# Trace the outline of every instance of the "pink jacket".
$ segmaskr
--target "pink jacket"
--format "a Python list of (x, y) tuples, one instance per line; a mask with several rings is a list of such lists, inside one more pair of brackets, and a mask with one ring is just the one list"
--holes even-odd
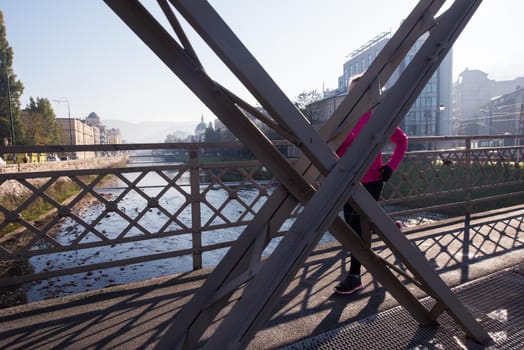
[[(395, 147), (391, 158), (386, 164), (394, 171), (399, 165), (407, 149), (408, 139), (405, 133), (398, 127), (397, 128), (389, 140), (395, 144)], [(362, 116), (353, 129), (348, 135), (339, 148), (336, 153), (340, 157), (344, 154), (371, 116), (371, 111), (366, 112)], [(381, 152), (371, 165), (369, 169), (362, 179), (362, 183), (376, 182), (381, 180), (381, 171), (378, 169), (383, 166), (382, 160), (382, 156)]]

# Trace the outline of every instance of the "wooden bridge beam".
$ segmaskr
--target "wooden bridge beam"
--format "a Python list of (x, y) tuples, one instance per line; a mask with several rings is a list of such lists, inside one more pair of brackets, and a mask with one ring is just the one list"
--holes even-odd
[[(404, 26), (389, 42), (396, 46), (370, 67), (355, 89), (319, 135), (285, 96), (206, 1), (171, 0), (172, 4), (188, 21), (269, 112), (279, 125), (299, 141), (299, 145), (306, 156), (294, 167), (276, 151), (269, 141), (236, 107), (228, 95), (203, 72), (193, 53), (189, 54), (170, 37), (137, 1), (104, 0), (195, 93), (279, 179), (282, 185), (268, 201), (282, 205), (261, 210), (238, 242), (231, 250), (192, 301), (184, 308), (159, 344), (159, 348), (193, 347), (230, 294), (246, 282), (242, 298), (235, 305), (205, 346), (235, 348), (246, 346), (256, 331), (272, 312), (272, 308), (288, 283), (325, 231), (329, 229), (408, 310), (422, 324), (428, 324), (434, 315), (421, 306), (380, 260), (376, 259), (358, 236), (337, 215), (345, 202), (350, 200), (367, 215), (388, 245), (397, 252), (423, 284), (473, 338), (481, 343), (490, 338), (415, 249), (401, 239), (399, 244), (393, 237), (402, 235), (376, 203), (370, 201), (359, 182), (371, 162), (438, 66), (450, 47), (481, 1), (457, 1), (436, 21), (433, 16), (443, 1), (422, 0), (414, 11), (412, 27)], [(394, 87), (381, 98), (377, 92), (382, 78), (388, 78), (409, 48), (406, 42), (413, 41), (429, 28), (430, 36)], [(263, 264), (259, 256), (272, 235), (299, 201), (306, 204), (303, 211), (277, 248)], [(362, 112), (376, 105), (373, 116), (347, 153), (338, 162), (330, 146), (337, 146)], [(309, 184), (320, 172), (327, 178), (316, 193)], [(218, 297), (210, 303), (208, 296)], [(215, 288), (205, 290), (211, 283)], [(332, 140), (330, 145), (322, 139)]]

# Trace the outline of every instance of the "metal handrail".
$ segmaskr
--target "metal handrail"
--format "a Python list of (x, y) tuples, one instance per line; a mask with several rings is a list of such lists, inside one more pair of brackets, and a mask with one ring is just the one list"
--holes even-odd
[[(86, 252), (131, 244), (145, 244), (153, 240), (183, 238), (191, 244), (176, 249), (129, 257), (115, 257), (111, 260), (46, 271), (0, 279), (0, 287), (54, 277), (174, 257), (191, 256), (193, 270), (203, 268), (202, 254), (230, 247), (240, 232), (271, 193), (276, 181), (257, 160), (203, 162), (202, 154), (220, 149), (243, 147), (238, 142), (228, 143), (206, 143), (144, 144), (13, 147), (0, 149), (0, 153), (45, 152), (113, 152), (129, 156), (132, 151), (151, 150), (151, 157), (160, 157), (165, 150), (187, 150), (189, 162), (181, 164), (155, 164), (96, 168), (70, 169), (50, 169), (40, 171), (30, 168), (34, 163), (18, 165), (14, 172), (0, 172), (0, 186), (14, 182), (28, 194), (17, 205), (0, 202), (0, 231), (15, 225), (29, 233), (29, 240), (21, 246), (8, 246), (6, 237), (0, 239), (0, 258), (5, 259), (24, 259), (67, 252)], [(511, 199), (522, 200), (524, 192), (496, 193), (496, 189), (522, 186), (524, 182), (523, 146), (511, 146), (472, 148), (472, 144), (480, 140), (494, 140), (493, 136), (455, 137), (411, 137), (410, 144), (431, 144), (435, 149), (408, 152), (401, 166), (386, 185), (381, 203), (385, 206), (403, 204), (402, 208), (390, 211), (396, 216), (461, 208), (467, 226), (475, 204)], [(23, 218), (25, 213), (35, 201), (43, 201), (52, 207), (53, 214), (44, 220)], [(49, 193), (62, 181), (73, 183), (78, 190), (68, 201), (59, 200)], [(60, 242), (54, 233), (65, 221), (79, 229), (75, 236)], [(95, 219), (84, 218), (78, 211), (83, 200), (90, 197), (98, 209)], [(103, 194), (108, 175), (120, 183), (110, 188), (116, 193), (110, 199)], [(97, 228), (114, 218), (119, 219), (117, 231), (109, 233)], [(448, 201), (421, 206), (421, 199), (440, 197), (451, 197)], [(152, 215), (165, 224), (147, 228), (143, 220)], [(225, 230), (230, 234), (228, 239), (204, 242), (207, 238)], [(151, 176), (159, 178), (161, 185), (150, 186), (141, 182)], [(474, 169), (489, 169), (491, 178), (479, 178)], [(130, 208), (126, 201), (130, 193), (136, 196), (136, 208)], [(524, 136), (502, 135), (497, 140), (510, 141)], [(276, 142), (281, 146), (294, 147), (286, 142)], [(285, 234), (286, 228), (282, 226), (277, 236)], [(83, 160), (63, 162), (69, 166)], [(238, 206), (234, 211), (229, 210), (232, 205)], [(214, 198), (219, 191), (222, 198)], [(245, 198), (248, 189), (251, 197)], [(262, 182), (260, 173), (266, 176)]]

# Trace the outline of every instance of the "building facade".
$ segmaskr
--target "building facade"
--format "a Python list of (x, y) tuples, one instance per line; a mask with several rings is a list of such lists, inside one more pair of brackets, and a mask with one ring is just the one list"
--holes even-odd
[[(94, 144), (95, 137), (95, 133), (99, 133), (99, 129), (88, 125), (80, 119), (72, 118), (55, 118), (58, 126), (60, 138), (63, 144), (70, 145), (81, 145)], [(69, 155), (73, 158), (85, 159), (90, 158), (94, 158), (94, 152), (74, 152)]]
[(493, 80), (488, 78), (488, 74), (479, 70), (474, 70), (466, 69), (460, 73), (457, 80), (454, 84), (453, 105), (453, 122), (454, 134), (461, 135), (495, 135), (499, 133), (501, 129), (493, 129), (494, 125), (489, 124), (490, 107), (492, 112), (497, 100), (507, 100), (514, 97), (504, 97), (504, 95), (512, 95), (515, 91), (517, 97), (519, 95), (518, 91), (524, 88), (524, 78), (520, 77), (512, 80), (502, 81)]
[(383, 32), (360, 47), (352, 52), (349, 56), (349, 60), (343, 64), (343, 74), (338, 79), (338, 86), (337, 91), (340, 93), (348, 93), (349, 82), (352, 77), (365, 71), (387, 43), (391, 36), (391, 32)]
[(519, 89), (504, 95), (492, 98), (488, 104), (481, 106), (477, 116), (463, 120), (462, 124), (463, 130), (465, 135), (520, 135), (524, 134), (524, 88)]
[(59, 133), (63, 144), (81, 145), (96, 144), (94, 140), (99, 140), (99, 128), (95, 126), (90, 126), (81, 120), (73, 118), (56, 118), (56, 121), (59, 128)]
[(204, 118), (202, 114), (200, 123), (198, 123), (195, 129), (195, 134), (193, 142), (206, 142), (205, 137), (207, 125), (206, 124), (204, 121)]
[[(452, 50), (450, 50), (424, 88), (402, 121), (400, 127), (410, 136), (447, 136), (452, 135)], [(388, 87), (397, 80), (400, 75), (415, 56), (420, 47), (424, 44), (425, 38), (421, 37), (413, 46), (399, 66), (386, 86)]]
[[(56, 118), (56, 121), (60, 138), (65, 145), (89, 145), (105, 143), (112, 144), (122, 144), (122, 136), (119, 129), (107, 129), (98, 123), (90, 124), (84, 120), (73, 118)], [(71, 154), (71, 158), (77, 158), (81, 159), (94, 158), (97, 154), (94, 152), (75, 152)]]
[[(410, 136), (435, 136), (439, 135), (446, 136), (451, 134), (452, 68), (452, 51), (445, 57), (440, 66), (431, 78), (402, 121), (400, 127)], [(391, 37), (390, 33), (382, 33), (371, 40), (351, 54), (349, 60), (343, 64), (343, 73), (338, 79), (338, 89), (325, 91), (323, 99), (314, 103), (306, 108), (306, 115), (314, 123), (324, 123), (331, 115), (348, 93), (348, 83), (352, 77), (365, 72)], [(390, 79), (384, 86), (385, 89), (391, 88), (425, 41), (425, 37), (421, 37), (413, 46)]]
[(108, 144), (122, 144), (123, 142), (122, 136), (120, 131), (121, 130), (116, 128), (113, 128), (109, 129), (105, 129), (105, 143)]

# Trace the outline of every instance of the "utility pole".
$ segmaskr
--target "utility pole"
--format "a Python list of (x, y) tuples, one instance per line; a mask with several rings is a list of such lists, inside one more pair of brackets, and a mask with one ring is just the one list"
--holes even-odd
[(520, 152), (522, 152), (518, 149), (520, 146), (521, 135), (524, 133), (523, 114), (524, 110), (524, 104), (520, 104), (520, 112), (518, 120), (518, 126), (516, 130), (517, 135), (519, 135), (516, 140), (516, 145), (517, 147), (516, 152), (516, 156), (515, 167), (518, 168), (520, 167)]
[(71, 122), (70, 107), (70, 103), (68, 98), (62, 97), (61, 98), (53, 100), (55, 102), (59, 103), (66, 102), (67, 104), (68, 119), (69, 127), (69, 133), (70, 145), (73, 145), (72, 126)]

